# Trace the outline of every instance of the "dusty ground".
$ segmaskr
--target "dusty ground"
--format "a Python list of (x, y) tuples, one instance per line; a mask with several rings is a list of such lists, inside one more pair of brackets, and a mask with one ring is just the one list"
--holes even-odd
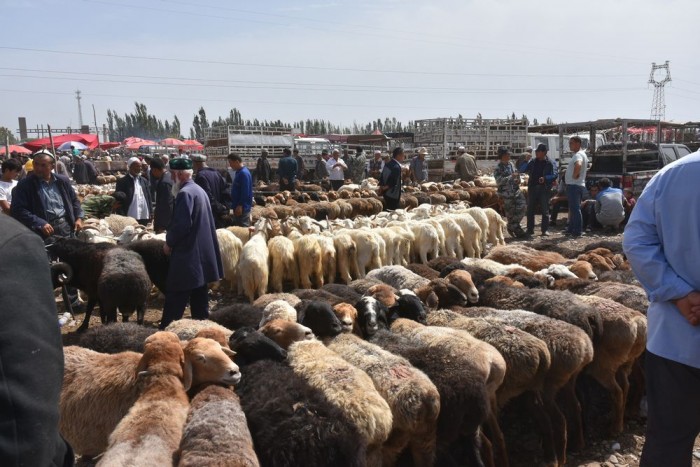
[[(639, 459), (644, 441), (644, 419), (626, 421), (624, 433), (612, 439), (588, 439), (586, 448), (582, 452), (568, 454), (566, 466), (605, 467), (639, 467)], [(574, 239), (562, 235), (563, 229), (561, 219), (559, 225), (551, 228), (549, 237), (540, 237), (538, 228), (535, 236), (524, 240), (507, 239), (507, 242), (520, 242), (535, 246), (542, 242), (551, 243), (577, 251), (582, 251), (588, 244), (604, 240), (621, 241), (622, 234), (605, 234), (601, 232), (587, 232), (584, 236)], [(513, 457), (512, 467), (525, 467), (536, 465), (535, 457), (537, 450), (537, 440), (532, 428), (517, 422), (509, 428), (504, 426), (507, 438), (515, 438), (509, 445), (512, 450), (517, 450)], [(163, 300), (154, 294), (149, 301), (144, 325), (156, 327), (161, 317)], [(78, 336), (75, 331), (82, 321), (84, 315), (76, 315), (76, 322), (69, 322), (62, 329), (64, 345), (75, 344)], [(211, 294), (210, 308), (213, 309), (238, 300), (238, 298), (222, 293)], [(695, 444), (696, 455), (693, 460), (693, 467), (700, 467), (700, 437)], [(93, 313), (89, 326), (99, 326), (100, 322), (98, 313)], [(189, 317), (189, 310), (185, 310), (185, 317)], [(63, 310), (60, 303), (59, 310)]]

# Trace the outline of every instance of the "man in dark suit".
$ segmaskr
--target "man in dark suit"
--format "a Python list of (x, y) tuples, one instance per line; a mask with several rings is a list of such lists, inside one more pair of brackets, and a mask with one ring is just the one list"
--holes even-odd
[(160, 233), (166, 230), (171, 220), (173, 208), (173, 200), (172, 187), (173, 183), (171, 178), (171, 174), (165, 170), (165, 165), (160, 158), (153, 158), (150, 163), (150, 173), (153, 180), (154, 180), (153, 189), (155, 196), (154, 221), (154, 229), (156, 233)]
[(194, 173), (194, 182), (204, 190), (208, 197), (215, 222), (216, 228), (222, 228), (227, 226), (227, 220), (229, 212), (229, 206), (227, 205), (226, 180), (216, 169), (206, 166), (207, 156), (202, 154), (194, 154), (189, 157), (192, 160)]
[(124, 204), (118, 212), (118, 214), (132, 217), (138, 221), (140, 225), (147, 225), (151, 217), (151, 195), (149, 181), (141, 175), (142, 167), (141, 160), (136, 157), (132, 157), (127, 161), (128, 174), (116, 181), (116, 191), (120, 191), (126, 194), (126, 200)]
[(400, 201), (402, 182), (401, 172), (402, 172), (401, 162), (406, 158), (402, 147), (398, 147), (393, 150), (392, 158), (389, 162), (385, 164), (380, 177), (378, 192), (384, 197), (385, 205), (385, 209), (390, 210), (398, 209), (400, 205)]

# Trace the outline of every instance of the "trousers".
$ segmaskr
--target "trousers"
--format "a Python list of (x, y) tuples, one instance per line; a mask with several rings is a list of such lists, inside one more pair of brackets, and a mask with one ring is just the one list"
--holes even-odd
[(567, 231), (573, 235), (580, 236), (583, 228), (582, 221), (581, 203), (583, 194), (585, 187), (578, 185), (568, 185), (566, 186), (569, 209), (569, 225)]
[(385, 203), (385, 210), (395, 210), (399, 208), (400, 204), (400, 199), (398, 198), (392, 198), (385, 195), (383, 196)]
[(208, 294), (208, 284), (202, 286), (191, 290), (167, 291), (165, 299), (163, 314), (159, 328), (163, 331), (170, 323), (183, 317), (185, 308), (189, 301), (192, 319), (202, 320), (207, 319), (209, 315)]
[(500, 195), (503, 197), (505, 214), (507, 218), (507, 227), (508, 231), (518, 231), (520, 228), (520, 224), (527, 210), (527, 203), (521, 191), (518, 191), (513, 194), (508, 196)]
[(550, 187), (543, 185), (533, 185), (528, 188), (527, 219), (527, 232), (534, 232), (535, 220), (535, 214), (536, 206), (539, 205), (541, 210), (541, 232), (547, 232), (549, 225), (549, 213)]

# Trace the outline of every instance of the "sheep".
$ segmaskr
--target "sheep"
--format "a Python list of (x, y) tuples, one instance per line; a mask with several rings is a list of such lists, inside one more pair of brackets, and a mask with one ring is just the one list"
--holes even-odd
[(238, 275), (239, 285), (239, 289), (248, 299), (251, 303), (257, 298), (265, 294), (267, 290), (269, 275), (269, 269), (268, 265), (269, 257), (269, 253), (266, 241), (266, 235), (263, 230), (267, 221), (261, 221), (256, 227), (256, 232), (243, 247), (239, 261), (238, 270), (246, 272)]
[(297, 322), (297, 313), (294, 307), (285, 301), (279, 300), (270, 303), (264, 308), (262, 317), (259, 326), (261, 329), (266, 323), (275, 319), (282, 319), (294, 322)]
[(366, 295), (373, 297), (385, 306), (389, 308), (395, 305), (397, 299), (399, 298), (397, 294), (397, 290), (390, 286), (389, 285), (380, 283), (372, 286), (367, 289)]
[(449, 216), (459, 225), (463, 233), (462, 240), (464, 255), (467, 257), (472, 257), (477, 258), (481, 256), (482, 248), (481, 249), (482, 239), (482, 231), (477, 222), (470, 214), (458, 214)]
[(166, 330), (174, 333), (182, 340), (189, 340), (194, 338), (197, 334), (199, 332), (204, 329), (213, 328), (222, 332), (226, 337), (227, 340), (233, 331), (213, 321), (206, 320), (181, 319), (172, 322), (167, 326)]
[[(575, 273), (571, 271), (568, 267), (562, 264), (553, 264), (548, 267), (539, 271), (540, 274), (545, 275), (550, 275), (556, 279), (563, 278), (573, 278), (577, 277)], [(577, 269), (580, 265), (576, 267)]]
[(176, 335), (168, 332), (159, 332), (146, 339), (145, 349), (136, 369), (141, 388), (138, 397), (128, 412), (110, 435), (108, 448), (97, 464), (104, 467), (142, 464), (147, 465), (170, 465), (179, 444), (189, 408), (189, 400), (185, 391), (191, 387), (192, 375), (185, 361), (184, 352)]
[(231, 389), (215, 385), (209, 385), (200, 389), (191, 401), (190, 408), (177, 455), (178, 461), (176, 465), (180, 467), (211, 465), (217, 465), (221, 467), (258, 467), (259, 463), (253, 442), (239, 398)]
[[(60, 400), (59, 430), (76, 452), (86, 457), (93, 457), (103, 452), (106, 448), (110, 434), (137, 399), (143, 383), (135, 374), (142, 354), (134, 352), (124, 352), (112, 355), (103, 354), (75, 346), (64, 347), (65, 364), (63, 385)], [(196, 338), (185, 344), (184, 349), (186, 364), (191, 368), (193, 386), (206, 383), (236, 384), (240, 377), (238, 367), (229, 359), (235, 354), (210, 339)]]
[(393, 419), (391, 411), (387, 403), (376, 390), (372, 381), (367, 374), (345, 361), (317, 340), (308, 340), (294, 343), (290, 347), (288, 353), (289, 364), (295, 374), (301, 377), (311, 386), (323, 392), (329, 402), (339, 408), (357, 428), (361, 438), (366, 441), (368, 447), (367, 454), (368, 465), (381, 465), (381, 447), (388, 438), (391, 431)]
[(440, 396), (440, 411), (437, 428), (437, 458), (436, 465), (465, 463), (462, 458), (459, 463), (450, 459), (449, 449), (452, 443), (463, 433), (467, 433), (466, 457), (475, 465), (481, 465), (480, 455), (477, 448), (476, 435), (478, 426), (486, 419), (489, 408), (489, 399), (483, 375), (476, 371), (476, 363), (472, 357), (467, 355), (461, 347), (459, 339), (447, 339), (431, 342), (413, 337), (407, 334), (388, 331), (387, 309), (372, 297), (363, 297), (355, 306), (358, 312), (358, 322), (361, 335), (367, 340), (394, 354), (400, 355), (426, 374), (437, 388)]
[[(550, 351), (551, 363), (543, 384), (542, 401), (542, 410), (534, 410), (533, 415), (543, 432), (543, 449), (545, 457), (556, 465), (564, 465), (566, 458), (567, 442), (572, 449), (580, 449), (583, 444), (583, 433), (581, 425), (580, 406), (576, 398), (575, 387), (577, 377), (592, 360), (594, 354), (593, 345), (589, 337), (580, 329), (566, 322), (522, 310), (500, 310), (484, 307), (476, 307), (462, 308), (456, 307), (451, 310), (466, 317), (482, 317), (494, 322), (494, 327), (506, 324), (522, 330), (542, 340)], [(559, 394), (562, 409), (558, 407), (557, 399)], [(562, 412), (568, 413), (566, 421)], [(569, 434), (567, 441), (567, 430)]]
[(309, 300), (328, 302), (330, 305), (334, 305), (343, 302), (343, 298), (340, 297), (322, 289), (299, 289), (291, 291), (293, 292), (291, 293), (302, 299), (302, 301), (295, 306), (298, 312), (303, 309), (303, 308)]
[(127, 216), (123, 216), (116, 214), (112, 214), (104, 218), (105, 223), (114, 236), (120, 236), (123, 232), (126, 227), (129, 226), (135, 227), (139, 225), (136, 219), (132, 217)]
[(312, 331), (307, 327), (300, 324), (283, 319), (275, 319), (266, 323), (259, 331), (265, 336), (277, 343), (282, 349), (287, 350), (292, 343), (304, 340), (311, 340), (315, 337)]
[(381, 281), (377, 279), (364, 278), (362, 279), (353, 280), (350, 284), (350, 287), (354, 289), (357, 292), (361, 294), (366, 294), (369, 288), (378, 285), (386, 285)]
[(407, 289), (414, 290), (427, 284), (429, 280), (417, 274), (416, 274), (401, 266), (384, 266), (379, 269), (375, 269), (367, 274), (367, 278), (379, 280), (397, 289)]
[(460, 262), (460, 260), (456, 258), (450, 257), (441, 256), (429, 261), (427, 265), (431, 268), (441, 273), (443, 269), (449, 265)]
[(245, 303), (237, 303), (219, 308), (210, 312), (209, 319), (210, 320), (232, 330), (247, 326), (257, 327), (262, 317), (263, 308), (253, 305)]
[(311, 288), (312, 282), (316, 288), (320, 288), (323, 284), (322, 251), (318, 241), (312, 236), (304, 236), (294, 240), (295, 253), (295, 257), (298, 267), (298, 273), (301, 287), (307, 289)]
[(357, 311), (353, 306), (348, 303), (340, 303), (332, 307), (333, 311), (339, 320), (341, 324), (342, 328), (342, 332), (347, 333), (357, 332)]
[(251, 327), (243, 327), (236, 330), (231, 336), (228, 343), (229, 348), (235, 352), (234, 362), (240, 367), (251, 364), (258, 360), (267, 359), (275, 361), (284, 361), (288, 353), (275, 342), (260, 332)]
[(615, 269), (615, 265), (612, 259), (602, 256), (596, 253), (588, 252), (583, 254), (578, 255), (576, 259), (580, 261), (586, 261), (590, 263), (594, 271), (601, 272), (611, 271)]
[(622, 284), (614, 282), (594, 282), (583, 279), (566, 279), (557, 281), (554, 285), (554, 288), (560, 290), (568, 290), (579, 295), (593, 295), (605, 298), (610, 299), (627, 307), (645, 314), (649, 306), (649, 302), (645, 291), (641, 287), (630, 284)]
[(507, 225), (507, 224), (500, 214), (495, 210), (489, 207), (482, 210), (486, 215), (489, 221), (488, 234), (488, 242), (495, 246), (506, 244), (503, 232)]
[(336, 272), (342, 283), (349, 284), (354, 276), (356, 279), (359, 275), (357, 253), (357, 246), (351, 236), (342, 233), (338, 233), (333, 236), (333, 241), (336, 252)]
[(289, 293), (269, 293), (260, 297), (253, 302), (253, 306), (259, 307), (263, 309), (270, 303), (280, 300), (285, 301), (294, 307), (301, 300), (294, 295)]
[(231, 226), (233, 227), (227, 227), (226, 229), (235, 235), (241, 242), (244, 245), (249, 241), (252, 235), (251, 230), (247, 227)]
[(88, 329), (85, 333), (80, 336), (79, 343), (80, 346), (98, 352), (110, 354), (118, 353), (128, 351), (139, 352), (143, 352), (143, 348), (145, 339), (156, 332), (157, 329), (138, 325), (135, 323), (113, 323)]
[(334, 239), (331, 237), (323, 235), (316, 235), (315, 237), (321, 249), (321, 259), (324, 283), (327, 284), (331, 284), (335, 282), (337, 265), (336, 262), (336, 249), (334, 245)]
[(169, 271), (170, 256), (164, 253), (163, 247), (166, 243), (162, 240), (152, 239), (150, 240), (139, 240), (128, 244), (125, 248), (139, 254), (143, 260), (147, 272), (151, 281), (161, 293), (166, 294), (167, 278)]
[(79, 239), (88, 243), (108, 243), (116, 245), (117, 241), (114, 237), (101, 235), (98, 229), (93, 228), (85, 227), (75, 236)]
[(448, 307), (456, 305), (466, 305), (469, 301), (467, 296), (459, 288), (452, 284), (446, 279), (437, 278), (432, 280), (411, 292), (416, 294), (428, 307), (435, 308), (439, 305), (443, 307)]
[(413, 222), (406, 223), (406, 227), (413, 233), (414, 238), (411, 250), (414, 258), (424, 264), (428, 264), (428, 257), (433, 258), (439, 256), (440, 246), (440, 238), (437, 229), (429, 223), (425, 222)]
[[(342, 230), (337, 233), (346, 234), (354, 241), (356, 248), (356, 267), (351, 265), (351, 269), (350, 274), (353, 279), (360, 279), (365, 277), (368, 269), (371, 270), (381, 267), (382, 248), (378, 236), (374, 235), (371, 231), (361, 230)], [(353, 268), (356, 275), (351, 274)]]
[(564, 256), (553, 252), (539, 251), (529, 247), (519, 244), (512, 244), (493, 248), (485, 258), (490, 259), (503, 264), (517, 264), (525, 267), (533, 271), (537, 271), (548, 267), (552, 264), (563, 264), (568, 260)]
[(299, 285), (299, 279), (297, 265), (295, 259), (294, 243), (286, 237), (278, 236), (269, 240), (267, 245), (269, 252), (270, 265), (269, 282), (269, 287), (272, 292), (282, 292), (283, 288), (283, 282), (285, 279), (291, 281), (296, 289)]
[(322, 289), (335, 295), (339, 297), (348, 303), (354, 303), (361, 298), (362, 294), (359, 293), (349, 286), (340, 284), (327, 284), (322, 287)]
[(481, 252), (485, 252), (487, 247), (488, 242), (495, 246), (499, 244), (496, 229), (492, 232), (489, 227), (489, 219), (485, 211), (479, 207), (472, 207), (465, 210), (467, 213), (472, 216), (480, 228), (481, 230)]
[[(97, 289), (101, 307), (100, 312), (103, 323), (116, 321), (117, 307), (121, 313), (123, 321), (127, 322), (131, 314), (136, 310), (138, 324), (143, 324), (147, 299), (151, 288), (151, 283), (141, 256), (135, 252), (118, 248), (114, 248), (105, 254), (103, 268), (97, 282)], [(86, 313), (81, 329), (87, 329), (92, 309)]]
[(454, 270), (444, 277), (449, 283), (457, 288), (464, 294), (465, 294), (469, 303), (477, 303), (479, 299), (479, 293), (468, 271), (462, 270)]
[(223, 280), (225, 280), (232, 291), (237, 292), (238, 279), (237, 274), (237, 268), (243, 245), (240, 239), (227, 229), (217, 229), (216, 233), (219, 246), (220, 255), (223, 266)]
[(582, 279), (598, 280), (597, 276), (593, 270), (591, 264), (586, 261), (576, 261), (568, 266), (569, 270), (573, 273), (575, 277), (578, 277)]
[(439, 278), (440, 276), (439, 272), (431, 268), (427, 265), (418, 263), (411, 263), (405, 266), (408, 270), (424, 278), (429, 280)]
[(439, 395), (437, 389), (424, 373), (416, 369), (405, 359), (388, 352), (351, 334), (337, 334), (336, 318), (326, 310), (316, 309), (310, 312), (319, 314), (311, 326), (312, 331), (323, 340), (327, 347), (347, 362), (365, 372), (372, 380), (376, 389), (388, 404), (393, 415), (393, 426), (391, 436), (383, 448), (383, 465), (393, 465), (398, 455), (405, 447), (409, 447), (416, 465), (430, 466), (434, 464), (436, 423), (440, 408)]

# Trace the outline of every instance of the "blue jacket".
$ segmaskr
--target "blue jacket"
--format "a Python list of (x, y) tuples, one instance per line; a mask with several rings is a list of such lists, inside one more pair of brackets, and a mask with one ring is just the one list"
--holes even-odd
[(236, 172), (232, 186), (231, 192), (232, 204), (233, 209), (240, 205), (243, 209), (243, 213), (247, 213), (251, 211), (253, 198), (252, 181), (252, 177), (247, 167), (243, 167)]
[(214, 220), (207, 196), (203, 189), (189, 179), (182, 186), (175, 200), (172, 219), (167, 229), (166, 242), (172, 249), (167, 284), (167, 290), (191, 290), (219, 280), (223, 277), (223, 269), (219, 249)]
[[(40, 180), (33, 172), (19, 182), (13, 191), (11, 210), (12, 216), (31, 230), (40, 235), (42, 227), (48, 223), (45, 206), (40, 195)], [(73, 230), (76, 219), (84, 216), (77, 196), (67, 177), (59, 174), (52, 174), (59, 189), (64, 206), (66, 219)]]
[[(557, 178), (557, 174), (553, 163), (547, 156), (541, 163), (535, 158), (532, 159), (520, 168), (520, 172), (527, 173), (530, 175), (528, 182), (528, 187), (539, 185), (538, 181), (538, 177), (536, 172), (541, 173), (545, 180), (544, 184), (550, 188), (552, 184)], [(544, 164), (544, 166), (539, 168), (543, 171), (536, 170), (538, 164)]]
[(282, 178), (286, 178), (290, 184), (295, 182), (297, 177), (298, 168), (297, 161), (291, 156), (287, 156), (280, 159), (278, 166), (278, 175), (281, 181)]

